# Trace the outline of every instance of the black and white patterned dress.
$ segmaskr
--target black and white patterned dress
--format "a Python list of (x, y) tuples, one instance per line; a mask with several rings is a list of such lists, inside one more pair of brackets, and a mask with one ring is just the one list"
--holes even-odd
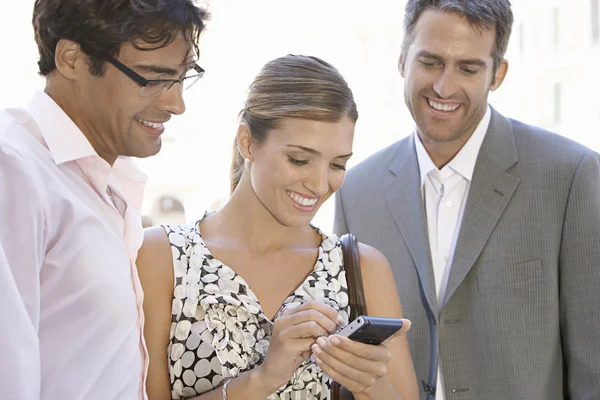
[[(257, 298), (244, 280), (229, 267), (214, 259), (201, 237), (198, 222), (192, 224), (175, 226), (164, 226), (172, 249), (175, 281), (170, 339), (168, 350), (170, 379), (173, 399), (185, 399), (194, 397), (217, 388), (225, 378), (234, 377), (262, 363), (267, 352), (273, 324), (263, 312)], [(327, 304), (338, 310), (347, 324), (349, 312), (346, 278), (342, 260), (341, 244), (335, 235), (327, 236), (317, 230), (323, 238), (313, 271), (305, 280), (285, 301), (274, 319), (287, 307), (296, 306), (314, 298)], [(268, 398), (268, 400), (322, 400), (329, 399), (331, 380), (313, 361), (307, 360), (298, 369), (289, 382)]]

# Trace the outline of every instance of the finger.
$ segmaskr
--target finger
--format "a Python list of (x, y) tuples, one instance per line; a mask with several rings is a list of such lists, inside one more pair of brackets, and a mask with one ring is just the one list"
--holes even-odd
[(315, 361), (322, 371), (335, 381), (353, 393), (357, 393), (360, 392), (370, 385), (366, 385), (365, 383), (352, 379), (346, 376), (324, 360), (322, 360), (320, 356), (315, 356)]
[(281, 333), (284, 337), (281, 344), (294, 353), (300, 355), (306, 352), (311, 352), (311, 347), (315, 342), (315, 338), (297, 338), (291, 337), (283, 332)]
[(313, 321), (320, 325), (328, 334), (332, 333), (336, 331), (338, 326), (336, 322), (331, 320), (329, 317), (317, 310), (313, 309), (308, 309), (293, 314), (285, 317), (286, 324), (295, 325), (310, 321)]
[[(335, 358), (341, 362), (358, 370), (363, 373), (379, 375), (386, 373), (386, 367), (388, 362), (391, 357), (389, 351), (381, 352), (381, 356), (375, 359), (360, 357), (353, 353), (334, 345), (324, 338), (319, 338), (316, 344), (311, 347), (314, 353), (316, 346), (322, 351)], [(377, 347), (372, 345), (366, 345), (364, 346)]]
[(338, 335), (330, 335), (327, 339), (329, 345), (353, 354), (354, 355), (359, 358), (375, 361), (389, 361), (391, 354), (385, 344), (375, 345), (367, 344), (349, 339), (349, 338)]
[(332, 321), (337, 325), (340, 326), (345, 323), (344, 319), (340, 316), (338, 311), (332, 307), (319, 301), (312, 300), (295, 307), (286, 309), (282, 315), (291, 315), (295, 314), (309, 310), (314, 310), (319, 312), (324, 315)]
[(384, 341), (384, 342), (381, 343), (387, 346), (390, 342), (396, 338), (401, 336), (407, 333), (413, 323), (410, 320), (402, 318), (403, 323), (402, 328)]
[[(330, 344), (324, 346), (325, 338), (319, 338), (316, 343), (311, 348), (314, 353), (324, 359), (328, 358), (324, 354), (332, 357), (344, 364), (350, 366), (361, 374), (369, 374), (379, 376), (384, 375), (387, 371), (387, 363), (389, 360), (389, 356), (383, 357), (377, 360), (372, 360), (364, 358), (358, 357), (354, 354), (346, 351)], [(339, 368), (338, 372), (343, 372)]]
[(298, 324), (294, 324), (285, 328), (281, 332), (281, 334), (292, 339), (305, 338), (310, 338), (314, 343), (318, 337), (325, 336), (329, 334), (324, 328), (315, 321), (309, 320)]
[[(365, 386), (370, 386), (379, 377), (385, 374), (385, 368), (382, 375), (382, 373), (372, 374), (374, 373), (367, 373), (363, 368), (359, 369), (355, 368), (356, 365), (350, 365), (343, 362), (329, 353), (325, 351), (318, 352), (319, 350), (317, 345), (313, 345), (312, 349), (315, 355), (315, 358), (326, 364), (336, 371), (347, 380), (353, 381)], [(372, 363), (371, 361), (363, 360), (363, 362)], [(368, 370), (372, 368), (364, 368)]]

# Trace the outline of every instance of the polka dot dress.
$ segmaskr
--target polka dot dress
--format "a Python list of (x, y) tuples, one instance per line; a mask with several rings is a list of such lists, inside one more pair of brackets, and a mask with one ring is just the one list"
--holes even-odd
[[(200, 221), (192, 224), (175, 226), (164, 226), (170, 242), (173, 258), (175, 282), (169, 347), (168, 351), (170, 379), (173, 399), (189, 399), (215, 389), (227, 378), (234, 377), (262, 363), (268, 350), (273, 323), (264, 314), (256, 296), (245, 281), (230, 268), (214, 258), (203, 241), (198, 228)], [(347, 323), (349, 312), (347, 289), (340, 242), (335, 235), (327, 236), (317, 230), (322, 237), (318, 258), (312, 272), (305, 280), (284, 302), (274, 320), (288, 307), (296, 306), (314, 298), (327, 304), (338, 310)], [(270, 400), (329, 400), (331, 380), (310, 358), (300, 366), (289, 382), (266, 399)]]

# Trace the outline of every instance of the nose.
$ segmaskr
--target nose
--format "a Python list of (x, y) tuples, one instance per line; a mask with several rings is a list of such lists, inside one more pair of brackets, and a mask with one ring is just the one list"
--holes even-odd
[(327, 165), (325, 166), (315, 166), (309, 173), (305, 181), (304, 186), (312, 193), (317, 196), (324, 196), (328, 192), (329, 188), (329, 183), (330, 173), (329, 166)]
[(158, 99), (159, 103), (157, 108), (168, 112), (171, 114), (179, 115), (184, 113), (186, 108), (185, 103), (183, 97), (183, 93), (181, 84), (177, 83), (170, 87), (167, 91), (160, 95)]
[(439, 97), (439, 98), (444, 99), (450, 98), (455, 92), (455, 88), (454, 79), (452, 75), (448, 70), (444, 70), (435, 82), (433, 86), (433, 89)]

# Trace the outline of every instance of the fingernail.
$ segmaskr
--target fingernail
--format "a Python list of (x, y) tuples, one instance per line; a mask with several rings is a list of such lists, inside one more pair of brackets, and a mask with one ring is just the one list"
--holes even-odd
[(341, 342), (339, 338), (335, 336), (330, 336), (329, 339), (332, 344), (336, 346), (340, 344)]
[(322, 352), (321, 348), (318, 345), (314, 344), (311, 348), (314, 354), (321, 354)]
[(337, 318), (337, 323), (339, 326), (343, 326), (345, 323), (345, 322), (344, 318), (340, 315), (338, 315)]
[(405, 333), (409, 331), (407, 330), (410, 330), (412, 323), (410, 320), (406, 319), (404, 319), (403, 322), (403, 324), (405, 328)]
[(321, 337), (317, 339), (317, 342), (319, 346), (324, 348), (325, 346), (326, 348), (327, 343), (326, 339), (322, 337)]

